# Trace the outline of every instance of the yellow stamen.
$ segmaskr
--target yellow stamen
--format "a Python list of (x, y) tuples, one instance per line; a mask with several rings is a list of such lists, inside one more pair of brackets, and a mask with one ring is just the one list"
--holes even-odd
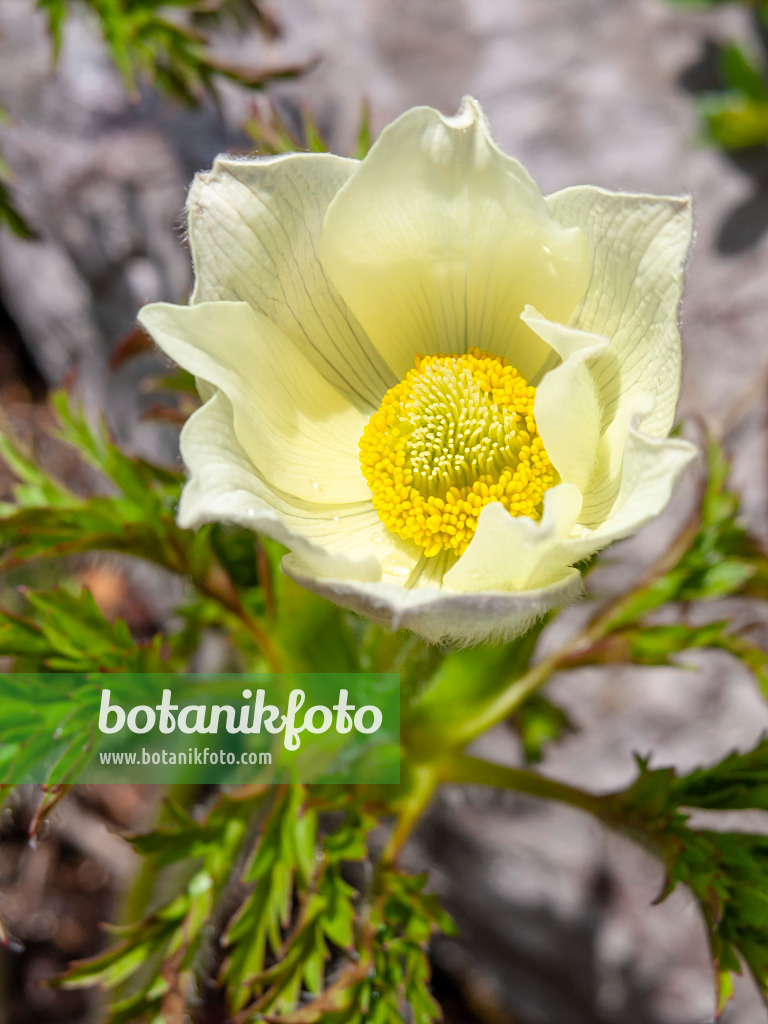
[(370, 418), (359, 443), (362, 472), (373, 493), (373, 505), (386, 528), (422, 547), (427, 558), (446, 550), (461, 555), (473, 536), (481, 509), (490, 502), (499, 501), (512, 515), (539, 518), (544, 492), (555, 483), (555, 473), (537, 431), (533, 413), (535, 390), (506, 360), (473, 347), (464, 355), (416, 356), (414, 369), (385, 395), (378, 411)]

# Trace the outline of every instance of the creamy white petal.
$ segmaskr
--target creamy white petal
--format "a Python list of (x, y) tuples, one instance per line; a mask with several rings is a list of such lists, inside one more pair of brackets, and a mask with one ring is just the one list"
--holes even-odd
[(583, 493), (594, 474), (600, 437), (601, 417), (600, 403), (591, 367), (606, 350), (609, 344), (607, 340), (579, 330), (543, 319), (528, 307), (522, 318), (563, 359), (560, 364), (546, 373), (537, 387), (534, 408), (537, 427), (548, 455), (563, 482), (575, 484)]
[(647, 393), (635, 392), (623, 402), (619, 413), (608, 426), (601, 437), (598, 446), (595, 470), (589, 485), (585, 490), (581, 518), (582, 524), (588, 527), (595, 527), (604, 521), (611, 513), (622, 485), (622, 476), (624, 471), (627, 442), (630, 424), (639, 424), (652, 412), (654, 403), (653, 397)]
[(386, 128), (358, 170), (341, 188), (329, 206), (320, 242), (320, 260), (328, 274), (398, 379), (412, 367), (415, 354), (458, 353), (473, 345), (508, 358), (530, 381), (549, 354), (549, 349), (519, 318), (525, 303), (533, 303), (545, 317), (567, 322), (588, 281), (587, 249), (579, 227), (563, 229), (550, 215), (538, 188), (520, 164), (500, 152), (493, 141), (481, 109), (469, 99), (455, 117), (447, 118), (431, 108), (414, 108)]
[(386, 582), (368, 583), (334, 577), (331, 573), (321, 574), (313, 570), (296, 554), (288, 554), (282, 560), (282, 569), (299, 584), (345, 608), (358, 612), (378, 624), (394, 630), (409, 629), (433, 643), (450, 642), (469, 644), (491, 639), (510, 639), (525, 632), (542, 615), (575, 599), (582, 590), (581, 577), (577, 570), (566, 570), (562, 578), (548, 587), (515, 592), (490, 590), (472, 593), (461, 593), (444, 588), (408, 590)]
[(196, 275), (193, 303), (220, 300), (245, 300), (279, 327), (325, 377), (347, 394), (362, 409), (377, 408), (382, 394), (396, 381), (331, 283), (317, 259), (317, 245), (327, 206), (341, 186), (356, 172), (359, 162), (326, 154), (291, 154), (273, 158), (236, 159), (219, 156), (211, 171), (197, 175), (188, 198), (189, 235)]
[(576, 327), (611, 339), (610, 347), (597, 363), (594, 372), (603, 410), (603, 427), (608, 426), (635, 393), (648, 393), (654, 397), (654, 408), (642, 427), (651, 436), (664, 437), (672, 427), (680, 385), (680, 340), (676, 322), (682, 286), (682, 267), (692, 239), (691, 206), (687, 198), (616, 194), (588, 186), (565, 189), (546, 198), (550, 212), (563, 226), (583, 229), (591, 252), (591, 275), (584, 297), (569, 321)]
[(466, 551), (444, 577), (445, 586), (455, 590), (470, 592), (489, 590), (523, 590), (548, 586), (568, 576), (568, 560), (562, 548), (578, 518), (582, 499), (577, 487), (568, 482), (551, 488), (545, 495), (542, 518), (537, 522), (527, 516), (512, 516), (498, 501), (487, 505), (480, 514), (477, 530)]
[(695, 446), (684, 440), (649, 437), (639, 430), (636, 422), (629, 422), (619, 493), (609, 514), (591, 529), (584, 527), (581, 537), (573, 537), (566, 542), (570, 562), (575, 562), (601, 549), (611, 542), (631, 535), (658, 516), (666, 506), (680, 478), (698, 456)]
[(526, 517), (512, 517), (497, 503), (487, 506), (481, 514), (476, 534), (464, 555), (445, 577), (445, 586), (468, 591), (490, 587), (521, 587), (545, 586), (560, 577), (571, 566), (618, 540), (633, 534), (659, 515), (668, 502), (679, 479), (698, 454), (694, 446), (685, 441), (647, 438), (632, 423), (628, 429), (628, 439), (620, 493), (609, 516), (593, 529), (581, 525), (579, 511), (581, 497), (574, 485), (559, 485), (546, 492), (543, 519), (537, 523)]
[(196, 528), (207, 522), (233, 522), (264, 533), (295, 551), (314, 569), (360, 580), (375, 581), (382, 577), (377, 543), (371, 538), (381, 523), (370, 504), (350, 505), (332, 513), (328, 507), (292, 499), (276, 491), (259, 476), (235, 437), (232, 405), (222, 392), (217, 392), (207, 403), (193, 414), (182, 429), (181, 455), (191, 475), (182, 492), (178, 520), (183, 528)]
[(258, 471), (280, 490), (306, 500), (335, 504), (369, 500), (370, 492), (359, 466), (358, 443), (367, 418), (302, 356), (298, 349), (264, 316), (245, 303), (213, 302), (184, 307), (160, 303), (143, 308), (139, 321), (169, 356), (197, 377), (222, 390), (233, 404), (236, 437)]
[[(189, 199), (189, 227), (197, 280), (191, 308), (149, 306), (141, 319), (167, 353), (197, 376), (205, 403), (182, 431), (182, 453), (191, 475), (182, 495), (178, 521), (191, 528), (207, 521), (232, 521), (256, 529), (288, 546), (284, 569), (306, 587), (393, 629), (409, 628), (432, 641), (472, 642), (522, 633), (542, 614), (578, 596), (582, 581), (574, 563), (645, 524), (662, 510), (695, 450), (684, 441), (667, 440), (680, 385), (680, 346), (676, 323), (683, 263), (691, 236), (687, 200), (614, 194), (591, 188), (568, 189), (545, 200), (522, 166), (497, 150), (479, 106), (468, 100), (454, 119), (425, 108), (411, 110), (386, 130), (363, 163), (322, 155), (293, 155), (269, 159), (219, 159), (210, 173), (197, 177)], [(505, 357), (537, 388), (535, 411), (539, 432), (561, 480), (546, 493), (541, 521), (511, 516), (497, 502), (483, 509), (473, 541), (455, 565), (448, 556), (428, 560), (417, 546), (389, 533), (377, 517), (358, 461), (358, 443), (368, 418), (387, 390), (411, 368), (416, 353), (462, 352), (473, 345)]]

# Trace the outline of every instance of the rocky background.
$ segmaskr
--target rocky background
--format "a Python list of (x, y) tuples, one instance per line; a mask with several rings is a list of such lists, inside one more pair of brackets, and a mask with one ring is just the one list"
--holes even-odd
[[(452, 112), (465, 92), (479, 97), (504, 148), (524, 162), (545, 191), (587, 181), (615, 189), (694, 194), (697, 230), (683, 310), (685, 365), (681, 412), (715, 422), (728, 433), (747, 512), (756, 531), (766, 537), (766, 384), (768, 362), (768, 157), (763, 153), (735, 159), (701, 145), (693, 95), (713, 83), (713, 57), (722, 39), (757, 39), (746, 9), (733, 6), (697, 14), (656, 0), (285, 0), (273, 6), (281, 35), (269, 41), (257, 32), (220, 37), (221, 53), (261, 67), (291, 61), (317, 62), (299, 79), (270, 87), (269, 94), (289, 122), (305, 103), (337, 151), (351, 148), (363, 98), (369, 99), (375, 128), (414, 103), (429, 103)], [(26, 242), (0, 230), (0, 406), (18, 422), (34, 421), (35, 402), (76, 368), (91, 403), (107, 410), (118, 437), (138, 450), (175, 457), (174, 430), (140, 422), (142, 361), (110, 374), (109, 354), (132, 327), (138, 306), (155, 299), (184, 300), (192, 283), (180, 216), (187, 182), (221, 150), (249, 145), (240, 128), (255, 100), (233, 86), (224, 89), (222, 107), (186, 110), (149, 94), (131, 103), (88, 21), (71, 21), (55, 74), (43, 20), (29, 0), (1, 0), (0, 5), (0, 101), (15, 118), (2, 132), (3, 151), (17, 175), (16, 196), (40, 238)], [(411, 866), (430, 865), (439, 892), (461, 927), (461, 938), (434, 949), (435, 986), (449, 1021), (530, 1024), (701, 1024), (713, 1015), (706, 937), (692, 902), (683, 892), (652, 908), (662, 880), (655, 862), (579, 813), (504, 794), (457, 790), (444, 793), (409, 849)], [(567, 708), (577, 729), (547, 755), (542, 770), (599, 790), (625, 785), (633, 776), (633, 754), (654, 752), (654, 763), (692, 767), (753, 743), (768, 724), (768, 707), (741, 668), (709, 653), (684, 669), (581, 671), (553, 684), (552, 695)], [(53, 818), (53, 837), (25, 853), (11, 834), (0, 852), (1, 907), (28, 945), (26, 974), (9, 967), (0, 1017), (10, 1024), (94, 1020), (95, 1007), (41, 990), (35, 982), (60, 960), (93, 949), (95, 920), (106, 913), (132, 867), (103, 829), (86, 828), (96, 797), (88, 806)], [(615, 564), (602, 571), (602, 586), (615, 587), (659, 546), (681, 513), (674, 509), (659, 526), (615, 550)], [(768, 1014), (746, 979), (724, 1017), (725, 1024), (767, 1024)], [(115, 824), (135, 824), (147, 812), (149, 797), (116, 792), (99, 811)], [(162, 615), (163, 595), (132, 577), (133, 615)], [(513, 763), (520, 756), (510, 732), (501, 728), (481, 741), (485, 755)], [(119, 572), (102, 578), (104, 602), (125, 599)], [(745, 606), (743, 615), (765, 622), (765, 611)], [(563, 630), (582, 614), (578, 606), (563, 617)]]

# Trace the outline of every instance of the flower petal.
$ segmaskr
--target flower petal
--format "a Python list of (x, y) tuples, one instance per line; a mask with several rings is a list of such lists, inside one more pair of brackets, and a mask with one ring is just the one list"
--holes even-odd
[(678, 481), (698, 455), (697, 447), (684, 440), (649, 437), (638, 429), (636, 416), (628, 426), (619, 492), (610, 511), (591, 529), (584, 526), (581, 537), (573, 537), (566, 542), (571, 564), (585, 558), (614, 541), (633, 534), (661, 513), (666, 506)]
[(564, 229), (550, 216), (539, 189), (519, 163), (501, 153), (491, 138), (483, 113), (474, 101), (465, 100), (457, 116), (448, 119), (429, 107), (415, 108), (386, 128), (357, 171), (341, 188), (329, 206), (320, 242), (320, 259), (327, 273), (397, 377), (401, 379), (413, 365), (414, 354), (461, 353), (472, 345), (508, 358), (529, 381), (550, 352), (519, 318), (525, 303), (534, 303), (545, 317), (567, 322), (588, 281), (587, 250), (579, 227)]
[(601, 412), (596, 386), (590, 367), (608, 349), (608, 340), (544, 319), (528, 306), (521, 318), (563, 359), (560, 364), (546, 373), (537, 387), (534, 408), (537, 427), (548, 455), (563, 482), (575, 484), (583, 493), (594, 473), (600, 436)]
[(382, 394), (396, 381), (325, 274), (317, 258), (316, 248), (327, 206), (343, 183), (355, 173), (359, 162), (325, 154), (292, 154), (275, 158), (233, 159), (219, 156), (210, 172), (197, 175), (189, 194), (189, 235), (197, 279), (192, 303), (216, 300), (245, 300), (275, 323), (294, 343), (320, 373), (352, 399), (362, 409), (377, 408)]
[(280, 490), (306, 500), (334, 504), (370, 500), (370, 492), (359, 466), (358, 443), (367, 419), (319, 373), (269, 320), (245, 303), (215, 302), (186, 307), (160, 303), (143, 308), (139, 320), (168, 355), (194, 375), (224, 391), (234, 408), (235, 434), (256, 469)]
[(381, 567), (370, 535), (381, 524), (369, 503), (351, 506), (338, 513), (329, 512), (328, 507), (299, 501), (278, 493), (258, 475), (235, 437), (232, 405), (222, 392), (217, 392), (206, 404), (192, 415), (182, 430), (180, 452), (192, 475), (182, 491), (178, 520), (183, 528), (196, 528), (207, 522), (231, 522), (262, 532), (295, 551), (317, 571), (331, 572), (347, 578), (374, 581), (381, 578)]
[(583, 588), (578, 570), (568, 569), (561, 579), (547, 587), (516, 592), (490, 590), (477, 593), (461, 593), (447, 589), (427, 589), (409, 590), (387, 582), (370, 583), (338, 578), (329, 573), (317, 573), (296, 554), (288, 554), (282, 560), (283, 571), (301, 585), (341, 606), (365, 615), (376, 623), (394, 630), (408, 628), (432, 643), (450, 642), (470, 644), (492, 639), (507, 640), (523, 633), (542, 615), (575, 599)]
[(445, 586), (455, 590), (469, 592), (488, 590), (523, 590), (548, 586), (570, 575), (568, 557), (563, 548), (563, 542), (569, 535), (578, 518), (582, 499), (578, 488), (568, 482), (552, 488), (545, 493), (543, 515), (539, 522), (527, 516), (512, 516), (498, 501), (487, 505), (480, 514), (477, 530), (466, 551), (444, 577)]
[(609, 350), (597, 361), (594, 372), (603, 410), (603, 427), (612, 422), (626, 403), (637, 393), (647, 393), (655, 398), (654, 410), (643, 423), (644, 432), (655, 437), (666, 436), (672, 427), (680, 384), (680, 340), (677, 328), (677, 313), (682, 287), (682, 267), (691, 242), (691, 209), (689, 199), (611, 193), (591, 186), (568, 188), (545, 199), (550, 212), (564, 227), (579, 227), (584, 231), (592, 254), (590, 279), (584, 297), (570, 320), (574, 327), (612, 339)]
[(653, 397), (647, 393), (635, 392), (623, 402), (620, 412), (608, 426), (599, 441), (594, 473), (589, 485), (584, 492), (584, 501), (580, 518), (582, 524), (590, 528), (598, 526), (611, 514), (622, 485), (628, 435), (630, 424), (642, 422), (653, 409)]

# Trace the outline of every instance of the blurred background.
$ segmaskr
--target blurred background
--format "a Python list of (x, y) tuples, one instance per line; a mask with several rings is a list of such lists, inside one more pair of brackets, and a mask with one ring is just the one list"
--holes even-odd
[[(524, 163), (545, 192), (584, 182), (616, 189), (694, 195), (696, 231), (682, 314), (685, 359), (681, 416), (712, 421), (726, 436), (753, 531), (766, 538), (768, 319), (768, 147), (757, 134), (728, 149), (732, 123), (710, 121), (706, 144), (699, 97), (729, 85), (728, 95), (751, 88), (746, 71), (729, 83), (722, 58), (736, 43), (755, 63), (765, 59), (765, 37), (752, 4), (717, 4), (707, 9), (655, 0), (283, 0), (253, 9), (251, 19), (217, 19), (209, 36), (216, 58), (258, 72), (267, 83), (258, 93), (221, 78), (216, 100), (187, 105), (143, 85), (130, 96), (102, 39), (92, 9), (72, 3), (55, 69), (45, 14), (30, 0), (0, 0), (0, 104), (9, 115), (0, 135), (15, 210), (36, 236), (29, 239), (0, 227), (0, 414), (33, 440), (46, 415), (42, 402), (47, 392), (75, 374), (91, 406), (105, 409), (116, 435), (130, 450), (175, 461), (177, 426), (142, 416), (154, 403), (140, 382), (160, 361), (150, 353), (111, 370), (109, 359), (132, 331), (139, 306), (158, 299), (185, 302), (192, 283), (182, 215), (187, 184), (220, 150), (249, 150), (274, 115), (300, 136), (306, 110), (331, 149), (345, 154), (354, 148), (365, 100), (374, 133), (400, 112), (422, 102), (452, 113), (466, 92), (481, 100), (501, 146)], [(662, 882), (659, 867), (636, 848), (577, 812), (506, 794), (445, 791), (408, 849), (407, 867), (432, 869), (434, 885), (461, 928), (460, 939), (436, 943), (433, 959), (435, 991), (449, 1022), (500, 1024), (701, 1024), (713, 1015), (713, 996), (705, 934), (692, 901), (683, 893), (651, 908)], [(151, 790), (86, 791), (55, 814), (35, 849), (28, 848), (18, 814), (3, 820), (0, 848), (0, 910), (14, 938), (2, 961), (0, 1019), (8, 1024), (97, 1020), (94, 1001), (80, 994), (57, 994), (39, 983), (71, 959), (95, 951), (102, 940), (97, 924), (112, 913), (134, 869), (130, 852), (109, 830), (146, 825), (157, 799)], [(633, 779), (635, 752), (686, 769), (752, 745), (768, 724), (768, 709), (745, 670), (725, 657), (686, 658), (687, 669), (576, 671), (552, 693), (568, 712), (571, 728), (563, 741), (545, 752), (542, 770), (597, 791), (620, 787)], [(168, 580), (117, 558), (83, 562), (80, 573), (107, 614), (124, 615), (138, 634), (151, 633), (173, 605)], [(658, 526), (612, 552), (600, 578), (609, 590), (646, 561), (685, 513), (683, 498)], [(742, 982), (723, 1019), (728, 1024), (767, 1024), (768, 1015), (750, 981)], [(500, 727), (480, 743), (485, 756), (514, 764), (520, 754), (512, 731)], [(763, 610), (744, 604), (744, 619), (766, 617)], [(582, 612), (576, 606), (557, 627), (565, 630)]]

